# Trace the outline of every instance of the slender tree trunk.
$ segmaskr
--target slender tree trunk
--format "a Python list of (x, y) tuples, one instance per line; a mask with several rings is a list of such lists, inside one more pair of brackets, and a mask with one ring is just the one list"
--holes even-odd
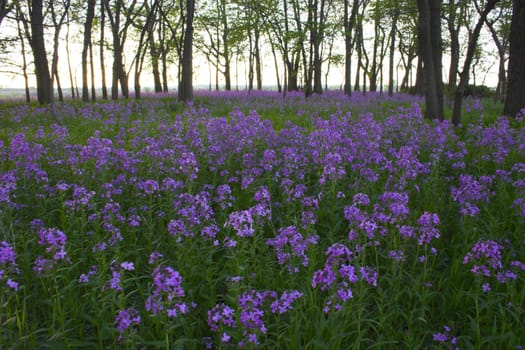
[(370, 91), (373, 92), (377, 91), (377, 81), (378, 77), (377, 77), (379, 69), (378, 68), (378, 53), (379, 39), (380, 41), (379, 34), (380, 30), (379, 25), (379, 18), (375, 18), (374, 23), (374, 39), (373, 46), (372, 61), (372, 65), (371, 70), (369, 75), (370, 85)]
[(89, 51), (90, 71), (91, 91), (91, 99), (92, 101), (96, 101), (96, 97), (95, 78), (95, 71), (93, 55), (93, 44), (91, 41), (89, 44)]
[(181, 81), (181, 88), (179, 91), (179, 100), (187, 102), (193, 100), (193, 88), (192, 81), (193, 77), (192, 73), (193, 67), (192, 53), (193, 41), (193, 24), (195, 5), (195, 0), (186, 0), (186, 8), (185, 29), (183, 47), (183, 53), (181, 63), (182, 68)]
[(17, 24), (18, 36), (21, 44), (22, 64), (22, 71), (24, 79), (25, 95), (25, 99), (28, 104), (31, 100), (29, 84), (29, 79), (27, 70), (28, 64), (27, 66), (27, 61), (25, 45), (25, 40), (23, 32), (21, 26), (21, 20), (18, 20), (20, 16), (19, 12), (19, 8), (17, 7)]
[(106, 0), (101, 0), (100, 5), (100, 28), (101, 26), (100, 35), (100, 43), (99, 47), (101, 72), (102, 96), (103, 99), (106, 100), (108, 99), (108, 92), (106, 80), (105, 58), (104, 54), (105, 36), (105, 6), (104, 1)]
[(87, 3), (86, 20), (84, 26), (84, 33), (82, 55), (81, 63), (82, 67), (82, 99), (85, 103), (89, 101), (88, 78), (88, 61), (87, 63), (89, 46), (91, 42), (92, 23), (93, 23), (95, 5), (97, 0), (88, 0)]
[(359, 0), (354, 0), (352, 6), (351, 12), (349, 17), (348, 9), (349, 5), (349, 0), (344, 0), (344, 26), (345, 34), (344, 32), (345, 46), (345, 68), (344, 85), (343, 89), (346, 96), (351, 96), (351, 84), (352, 86), (351, 77), (351, 72), (352, 56), (353, 46), (354, 40), (352, 40), (352, 33), (356, 18), (359, 5)]
[(166, 93), (168, 92), (168, 72), (167, 55), (167, 51), (166, 47), (164, 43), (165, 33), (166, 30), (164, 21), (162, 22), (159, 27), (159, 33), (160, 37), (159, 42), (159, 48), (161, 60), (162, 72), (162, 82), (163, 92)]
[(59, 99), (60, 102), (63, 102), (63, 96), (58, 69), (59, 54), (60, 32), (69, 10), (70, 5), (70, 1), (68, 0), (63, 2), (64, 10), (57, 21), (57, 14), (55, 13), (55, 9), (54, 2), (50, 2), (50, 10), (52, 17), (54, 28), (53, 52), (52, 59), (51, 71), (52, 81), (52, 89), (54, 89), (54, 81), (56, 80)]
[(509, 39), (510, 50), (509, 55), (507, 90), (504, 109), (504, 114), (511, 117), (516, 117), (525, 106), (525, 0), (513, 0), (513, 9)]
[(495, 101), (500, 100), (504, 103), (504, 98), (506, 90), (506, 81), (505, 58), (507, 50), (507, 39), (500, 40), (499, 36), (494, 27), (494, 23), (487, 20), (485, 22), (491, 33), (492, 38), (498, 50), (499, 63), (498, 72), (498, 83), (496, 89)]
[(399, 8), (395, 8), (392, 20), (392, 27), (390, 35), (390, 41), (389, 64), (389, 71), (388, 94), (389, 96), (393, 96), (394, 88), (394, 72), (395, 68), (394, 65), (395, 43), (395, 34), (397, 30), (397, 22), (399, 15)]
[(58, 72), (59, 71), (55, 72), (55, 77), (57, 85), (57, 89), (58, 97), (59, 101), (62, 102), (64, 101), (63, 92), (61, 87), (60, 78)]
[(255, 49), (254, 54), (256, 75), (257, 87), (258, 90), (262, 90), (262, 86), (263, 82), (262, 77), (262, 65), (261, 61), (260, 44), (260, 33), (258, 28), (256, 28), (254, 33), (255, 43), (254, 41)]
[(275, 69), (276, 75), (277, 89), (280, 94), (282, 92), (282, 88), (280, 80), (279, 69), (279, 67), (276, 53), (275, 48), (275, 46), (271, 44), (272, 55), (273, 55)]
[(357, 52), (357, 64), (356, 75), (354, 85), (354, 91), (361, 91), (361, 86), (360, 82), (361, 76), (361, 70), (363, 66), (362, 59), (363, 61), (363, 53), (362, 46), (363, 36), (362, 29), (363, 31), (362, 19), (359, 20), (356, 26), (355, 39), (355, 44)]
[(450, 92), (455, 91), (457, 84), (458, 71), (460, 55), (459, 30), (459, 25), (456, 24), (456, 6), (455, 1), (450, 1), (448, 5), (449, 6), (447, 24), (448, 24), (450, 39), (450, 60), (449, 73), (448, 86)]
[(37, 90), (38, 102), (41, 104), (47, 104), (53, 102), (53, 98), (52, 79), (49, 68), (45, 45), (42, 6), (42, 0), (31, 0), (31, 10), (30, 14), (31, 18), (31, 44), (34, 61), (37, 86)]
[[(454, 96), (454, 103), (452, 121), (454, 125), (459, 125), (461, 122), (461, 114), (463, 98), (469, 79), (470, 68), (475, 52), (477, 45), (477, 41), (482, 27), (489, 13), (495, 6), (499, 0), (488, 0), (482, 13), (480, 10), (480, 17), (469, 40), (467, 51), (462, 71), (460, 75), (460, 81)], [(478, 6), (476, 1), (476, 7)]]
[(152, 72), (154, 83), (154, 92), (159, 93), (163, 91), (162, 86), (160, 75), (159, 64), (158, 50), (157, 50), (155, 41), (154, 40), (153, 35), (150, 35), (149, 41), (150, 48), (150, 52), (152, 68)]
[(69, 19), (67, 24), (66, 39), (66, 43), (65, 41), (67, 58), (68, 70), (69, 78), (71, 94), (72, 99), (73, 99), (77, 98), (75, 89), (74, 88), (75, 83), (74, 82), (74, 78), (72, 66), (71, 61), (71, 57), (69, 45), (69, 36), (70, 30)]
[(428, 119), (437, 119), (441, 120), (444, 118), (443, 109), (443, 99), (441, 69), (441, 56), (442, 58), (441, 44), (440, 9), (441, 5), (441, 1), (431, 0), (417, 0), (419, 16), (419, 26), (418, 24), (420, 52), (423, 65), (425, 102), (426, 107), (425, 116)]
[(147, 24), (148, 42), (150, 50), (151, 63), (152, 67), (152, 72), (154, 84), (154, 90), (156, 94), (162, 92), (162, 86), (159, 67), (159, 51), (157, 47), (157, 43), (155, 41), (155, 35), (154, 26), (155, 22), (154, 18), (153, 18), (158, 5), (156, 0), (151, 10), (151, 15), (149, 19)]
[(248, 59), (248, 75), (247, 79), (248, 85), (248, 90), (250, 93), (253, 89), (253, 84), (255, 72), (254, 65), (254, 60), (252, 34), (251, 29), (247, 30), (249, 48)]

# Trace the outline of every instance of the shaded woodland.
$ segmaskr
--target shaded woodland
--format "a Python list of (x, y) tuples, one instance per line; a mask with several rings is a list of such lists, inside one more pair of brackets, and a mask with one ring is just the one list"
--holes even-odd
[[(209, 69), (209, 88), (230, 90), (238, 87), (239, 64), (243, 66), (247, 90), (263, 89), (265, 77), (264, 66), (274, 67), (277, 90), (283, 93), (300, 90), (307, 96), (321, 94), (329, 87), (329, 72), (341, 72), (344, 82), (340, 87), (349, 96), (353, 91), (408, 92), (425, 95), (427, 118), (443, 119), (443, 95), (448, 95), (453, 102), (453, 123), (460, 124), (463, 97), (477, 85), (483, 85), (488, 66), (498, 65), (497, 84), (493, 93), (495, 98), (505, 102), (505, 115), (516, 116), (525, 103), (525, 17), (524, 0), (455, 0), (447, 1), (425, 0), (184, 0), (87, 0), (39, 0), (13, 1), (1, 0), (0, 15), (3, 73), (20, 74), (24, 77), (27, 101), (31, 100), (30, 85), (36, 81), (38, 101), (43, 104), (64, 99), (64, 86), (70, 87), (70, 97), (84, 100), (129, 98), (131, 90), (140, 99), (144, 77), (153, 82), (155, 92), (166, 93), (170, 86), (177, 86), (179, 100), (192, 100), (194, 57), (203, 57)], [(80, 78), (74, 74), (75, 59), (70, 47), (72, 42), (82, 43)], [(68, 76), (68, 82), (60, 81)]]

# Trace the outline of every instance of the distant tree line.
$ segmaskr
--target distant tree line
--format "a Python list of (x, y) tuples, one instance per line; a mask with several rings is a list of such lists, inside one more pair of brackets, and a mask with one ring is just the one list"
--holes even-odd
[[(207, 0), (0, 0), (0, 27), (5, 34), (0, 38), (4, 64), (16, 53), (16, 71), (23, 75), (26, 86), (26, 99), (30, 100), (29, 79), (33, 71), (36, 78), (38, 101), (45, 104), (64, 97), (60, 77), (68, 74), (71, 97), (85, 100), (129, 97), (131, 81), (136, 99), (141, 97), (141, 78), (146, 74), (151, 74), (155, 92), (168, 92), (169, 72), (176, 72), (179, 98), (185, 101), (193, 99), (193, 57), (197, 54), (206, 59), (210, 75), (210, 88), (231, 90), (239, 73), (239, 61), (246, 67), (247, 90), (263, 89), (264, 65), (274, 64), (278, 91), (284, 93), (301, 89), (308, 96), (321, 93), (327, 89), (329, 72), (335, 68), (344, 70), (342, 88), (348, 96), (354, 91), (382, 91), (391, 95), (396, 91), (411, 91), (425, 96), (427, 118), (443, 119), (443, 95), (448, 92), (454, 101), (453, 123), (460, 124), (462, 100), (471, 81), (479, 83), (479, 68), (491, 56), (498, 67), (498, 82), (494, 95), (505, 102), (505, 114), (515, 116), (525, 104), (525, 0)], [(73, 73), (70, 44), (74, 40), (81, 41), (81, 94)], [(479, 41), (482, 30), (490, 35), (495, 54), (484, 51)], [(451, 59), (443, 77), (443, 53)], [(110, 88), (107, 81), (106, 62), (111, 59)], [(65, 45), (66, 58), (60, 57), (61, 45)], [(101, 96), (97, 96), (95, 85), (102, 88)]]

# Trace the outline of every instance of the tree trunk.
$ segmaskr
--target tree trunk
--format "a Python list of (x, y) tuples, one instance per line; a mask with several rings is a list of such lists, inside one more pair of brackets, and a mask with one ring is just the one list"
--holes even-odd
[(441, 60), (442, 55), (441, 46), (440, 9), (441, 5), (441, 1), (431, 0), (417, 0), (417, 4), (419, 15), (418, 35), (419, 35), (420, 54), (422, 59), (424, 79), (423, 80), (426, 107), (424, 116), (428, 119), (437, 119), (444, 120), (443, 107), (443, 93), (442, 89)]
[(352, 6), (351, 12), (349, 17), (348, 9), (349, 5), (349, 0), (344, 0), (344, 28), (345, 50), (345, 60), (344, 85), (343, 89), (346, 96), (351, 96), (351, 88), (352, 84), (351, 79), (351, 69), (353, 46), (352, 33), (356, 18), (359, 5), (359, 0), (354, 0)]
[[(463, 69), (460, 75), (460, 82), (455, 92), (453, 112), (452, 120), (453, 124), (457, 126), (461, 123), (461, 114), (463, 98), (469, 79), (470, 68), (475, 52), (477, 45), (477, 41), (482, 27), (489, 13), (494, 7), (499, 0), (489, 0), (486, 5), (484, 10), (480, 13), (480, 17), (469, 40), (465, 59)], [(476, 1), (476, 7), (478, 6)]]
[(277, 56), (275, 51), (275, 47), (274, 45), (270, 43), (273, 57), (274, 61), (276, 77), (277, 86), (277, 90), (280, 94), (282, 92), (282, 88), (280, 80), (279, 69), (278, 61), (277, 60)]
[(64, 10), (57, 21), (57, 14), (55, 13), (55, 9), (54, 2), (50, 2), (50, 12), (51, 12), (54, 29), (53, 51), (52, 60), (51, 70), (52, 82), (52, 89), (54, 89), (54, 81), (56, 80), (59, 99), (60, 102), (63, 102), (63, 94), (60, 82), (60, 79), (58, 71), (59, 50), (60, 36), (60, 32), (69, 10), (70, 6), (70, 0), (66, 0), (68, 1), (63, 1)]
[(254, 52), (253, 46), (252, 33), (250, 27), (247, 31), (249, 48), (248, 59), (248, 75), (247, 79), (248, 85), (248, 90), (250, 93), (253, 89), (253, 84), (255, 72), (254, 65), (254, 57), (253, 50)]
[(504, 109), (504, 114), (511, 117), (516, 117), (525, 106), (525, 0), (513, 0), (513, 9), (509, 39), (510, 50), (509, 55), (508, 72), (507, 91)]
[(86, 20), (84, 26), (84, 33), (82, 55), (82, 59), (81, 63), (82, 67), (82, 99), (85, 103), (89, 101), (88, 78), (88, 61), (87, 63), (89, 46), (91, 41), (91, 37), (92, 25), (94, 16), (94, 12), (96, 0), (88, 0), (87, 3)]
[(43, 29), (44, 29), (42, 9), (42, 0), (32, 0), (31, 3), (31, 34), (31, 44), (34, 60), (37, 88), (38, 103), (43, 104), (47, 104), (53, 102), (52, 80), (51, 76), (46, 52), (44, 34)]
[(91, 83), (91, 100), (94, 101), (96, 100), (96, 96), (95, 79), (95, 71), (93, 55), (93, 45), (91, 41), (89, 44), (89, 59), (90, 63)]
[(164, 41), (166, 29), (166, 26), (164, 22), (162, 22), (159, 27), (159, 48), (161, 60), (162, 72), (162, 91), (166, 94), (168, 91), (168, 73), (167, 54), (167, 50)]
[(378, 53), (379, 39), (380, 41), (379, 34), (379, 18), (375, 17), (374, 24), (374, 40), (373, 44), (372, 63), (371, 70), (369, 73), (370, 87), (370, 91), (373, 92), (377, 91), (377, 81), (378, 77), (377, 77), (379, 69), (378, 68)]
[(504, 97), (506, 90), (506, 81), (505, 58), (507, 50), (507, 39), (500, 40), (497, 32), (494, 27), (494, 23), (487, 20), (485, 22), (491, 33), (494, 43), (498, 50), (499, 63), (498, 70), (498, 83), (496, 89), (495, 101), (502, 100), (500, 101), (504, 102)]
[(255, 47), (254, 56), (255, 54), (254, 60), (255, 58), (255, 68), (256, 74), (257, 88), (258, 90), (262, 90), (262, 65), (261, 61), (260, 44), (260, 33), (258, 28), (256, 28), (255, 31), (254, 35), (255, 41), (254, 43)]
[(394, 65), (395, 43), (395, 35), (397, 28), (397, 22), (399, 15), (399, 9), (395, 7), (392, 22), (392, 27), (390, 35), (390, 41), (389, 64), (389, 71), (388, 94), (389, 96), (393, 96), (394, 88)]
[(183, 51), (181, 63), (182, 68), (181, 81), (181, 87), (179, 90), (178, 97), (180, 101), (188, 102), (193, 100), (192, 70), (193, 70), (192, 52), (193, 42), (193, 24), (195, 5), (195, 0), (186, 0), (186, 6), (185, 29), (183, 47)]
[(156, 44), (153, 37), (153, 34), (151, 33), (149, 38), (150, 52), (152, 68), (152, 72), (154, 83), (154, 90), (157, 94), (163, 91), (162, 86), (160, 75), (159, 64), (159, 58), (158, 51), (156, 47)]
[(25, 45), (25, 40), (22, 29), (20, 23), (21, 22), (18, 18), (20, 17), (18, 6), (17, 9), (17, 24), (18, 36), (21, 44), (22, 64), (22, 70), (24, 79), (25, 95), (25, 99), (28, 104), (31, 100), (29, 84), (29, 79), (27, 69), (27, 61)]
[(101, 26), (100, 35), (100, 43), (99, 48), (101, 72), (102, 96), (104, 100), (108, 100), (108, 92), (106, 80), (106, 74), (104, 54), (105, 34), (105, 6), (104, 1), (106, 0), (101, 0), (100, 7), (100, 28)]
[[(456, 25), (456, 7), (454, 1), (450, 1), (448, 5), (448, 16), (447, 23), (449, 31), (450, 39), (450, 57), (449, 76), (448, 83), (449, 91), (455, 91), (457, 84), (458, 69), (459, 65), (460, 54), (459, 31), (459, 25)], [(461, 19), (457, 20), (461, 22)]]
[(66, 37), (66, 42), (65, 40), (67, 59), (68, 69), (70, 86), (72, 99), (73, 99), (77, 98), (75, 89), (74, 88), (75, 83), (74, 82), (74, 78), (72, 66), (71, 61), (71, 56), (69, 46), (69, 40), (70, 26), (68, 22), (67, 26)]

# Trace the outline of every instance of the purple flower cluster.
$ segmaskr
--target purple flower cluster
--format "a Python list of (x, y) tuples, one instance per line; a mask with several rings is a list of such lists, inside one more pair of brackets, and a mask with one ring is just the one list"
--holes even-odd
[(212, 309), (208, 310), (208, 325), (211, 331), (219, 333), (220, 341), (223, 344), (231, 344), (235, 340), (239, 341), (236, 345), (240, 348), (247, 346), (255, 346), (260, 345), (260, 341), (259, 337), (266, 334), (268, 330), (267, 327), (268, 318), (273, 314), (282, 315), (292, 310), (292, 304), (304, 295), (297, 290), (285, 291), (280, 296), (274, 291), (263, 291), (249, 290), (241, 294), (238, 298), (237, 305), (237, 310), (223, 303), (215, 305)]
[(370, 285), (376, 287), (377, 283), (378, 273), (373, 268), (366, 266), (357, 267), (351, 264), (354, 254), (345, 246), (339, 243), (335, 243), (326, 250), (325, 254), (327, 257), (324, 268), (314, 272), (311, 285), (314, 289), (319, 287), (321, 291), (326, 291), (329, 293), (328, 300), (325, 302), (324, 309), (325, 314), (331, 311), (340, 311), (345, 303), (354, 296), (351, 286), (361, 280)]
[(129, 328), (131, 327), (140, 325), (141, 321), (140, 315), (138, 311), (132, 308), (129, 308), (118, 311), (115, 317), (114, 324), (116, 328), (119, 332), (119, 340), (122, 340), (124, 337), (124, 333), (128, 331), (129, 333)]
[(361, 232), (372, 245), (379, 245), (379, 239), (385, 237), (389, 230), (389, 226), (400, 226), (409, 216), (408, 197), (407, 193), (391, 192), (386, 191), (378, 197), (378, 202), (373, 205), (373, 210), (370, 215), (365, 208), (370, 205), (370, 199), (367, 194), (359, 193), (354, 195), (352, 204), (345, 206), (344, 211), (345, 219), (350, 223), (351, 227), (348, 237), (350, 241), (355, 240)]
[(84, 273), (80, 275), (79, 279), (79, 283), (80, 283), (84, 284), (89, 282), (90, 278), (96, 274), (98, 270), (98, 266), (96, 265), (92, 265), (88, 273)]
[(64, 201), (64, 205), (69, 208), (73, 210), (81, 210), (82, 208), (93, 209), (93, 205), (91, 202), (92, 198), (95, 196), (96, 192), (94, 191), (89, 191), (82, 186), (74, 185), (68, 186), (64, 186), (56, 185), (57, 189), (62, 190), (66, 190), (72, 187), (72, 199), (66, 200)]
[(230, 213), (228, 218), (224, 225), (226, 227), (232, 227), (238, 237), (252, 237), (255, 233), (256, 225), (261, 224), (263, 219), (270, 219), (271, 215), (270, 202), (270, 195), (268, 189), (263, 186), (254, 194), (254, 199), (257, 203), (251, 207), (245, 210), (241, 210)]
[(183, 237), (193, 237), (196, 232), (201, 232), (203, 238), (208, 239), (214, 238), (218, 231), (214, 218), (214, 212), (211, 203), (211, 195), (208, 191), (203, 191), (194, 195), (188, 193), (184, 193), (177, 195), (173, 202), (173, 207), (178, 218), (170, 221), (168, 225), (168, 232), (175, 237), (178, 242), (182, 241)]
[[(78, 138), (64, 126), (54, 125), (5, 134), (0, 146), (0, 227), (7, 219), (14, 232), (25, 229), (27, 213), (50, 213), (45, 223), (76, 233), (68, 237), (58, 228), (47, 228), (43, 221), (34, 220), (30, 226), (39, 235), (25, 242), (24, 234), (14, 235), (12, 244), (0, 242), (0, 282), (15, 291), (24, 274), (17, 275), (15, 247), (30, 247), (19, 262), (30, 260), (38, 274), (49, 272), (77, 276), (83, 291), (96, 298), (103, 289), (105, 299), (116, 296), (129, 298), (126, 275), (133, 274), (135, 287), (148, 294), (130, 307), (117, 312), (114, 323), (121, 337), (144, 322), (187, 314), (192, 305), (186, 295), (196, 295), (193, 280), (183, 290), (181, 274), (171, 267), (194, 263), (181, 260), (192, 254), (210, 254), (218, 269), (208, 269), (206, 281), (227, 277), (224, 283), (210, 285), (222, 301), (237, 298), (237, 304), (220, 303), (208, 311), (208, 325), (222, 347), (267, 347), (275, 344), (262, 338), (284, 331), (273, 329), (272, 321), (291, 310), (303, 294), (296, 289), (283, 292), (249, 290), (256, 279), (246, 278), (253, 271), (237, 270), (236, 252), (244, 253), (245, 243), (226, 252), (233, 263), (223, 263), (223, 247), (235, 247), (238, 239), (250, 238), (250, 245), (265, 244), (275, 251), (279, 270), (306, 274), (289, 279), (291, 283), (310, 282), (326, 313), (343, 309), (361, 288), (365, 292), (378, 285), (378, 266), (366, 266), (374, 254), (379, 262), (403, 267), (411, 265), (395, 263), (413, 258), (427, 262), (428, 256), (414, 256), (414, 251), (436, 254), (442, 217), (425, 209), (432, 190), (442, 188), (441, 180), (449, 183), (450, 195), (458, 204), (462, 215), (472, 216), (500, 201), (510, 201), (525, 219), (525, 165), (519, 162), (525, 150), (525, 129), (518, 130), (505, 117), (488, 127), (481, 124), (467, 127), (466, 135), (458, 136), (451, 123), (423, 121), (417, 98), (410, 97), (411, 108), (400, 107), (381, 120), (368, 108), (377, 102), (377, 94), (357, 94), (363, 113), (356, 116), (347, 112), (346, 99), (335, 106), (329, 94), (311, 97), (317, 112), (310, 114), (304, 105), (297, 114), (303, 127), (288, 122), (278, 130), (254, 111), (246, 115), (236, 107), (228, 117), (212, 117), (207, 108), (190, 105), (180, 115), (166, 114), (160, 99), (92, 104), (78, 108), (67, 104), (54, 106), (60, 115), (78, 119), (81, 126), (95, 120), (103, 125), (101, 130)], [(498, 284), (498, 290), (518, 286), (525, 266), (521, 261), (522, 250), (508, 253), (505, 245), (495, 241), (478, 241), (463, 261), (482, 283), (482, 291), (489, 292), (494, 281), (517, 283)], [(126, 253), (157, 249), (167, 253), (175, 246), (189, 250), (184, 256), (151, 253), (145, 279), (140, 271), (147, 256), (137, 257), (137, 267), (133, 262), (113, 260)], [(311, 254), (317, 244), (326, 248), (325, 259), (309, 274), (304, 267), (312, 265)], [(338, 243), (342, 219), (327, 210), (326, 203), (338, 213), (342, 207), (349, 232), (347, 241)], [(277, 102), (277, 108), (288, 109), (290, 103), (305, 103), (302, 95), (291, 93)], [(510, 230), (520, 230), (513, 213), (495, 213)], [(275, 95), (261, 91), (258, 102), (276, 109)], [(450, 330), (434, 334), (438, 347), (451, 341)], [(436, 213), (448, 195), (436, 192)], [(326, 218), (333, 226), (328, 235), (313, 235), (327, 226)], [(59, 272), (54, 266), (74, 261)], [(56, 223), (58, 216), (68, 224), (63, 227)], [(141, 320), (138, 310), (152, 316)], [(194, 265), (196, 274), (205, 267)], [(480, 175), (486, 164), (490, 172)], [(34, 109), (47, 114), (47, 107)], [(313, 300), (305, 300), (305, 311)], [(162, 239), (168, 233), (172, 239)]]
[(152, 312), (155, 316), (161, 311), (165, 309), (168, 317), (175, 317), (179, 314), (186, 314), (189, 310), (188, 304), (180, 300), (186, 295), (182, 287), (182, 278), (179, 273), (179, 272), (168, 266), (157, 266), (152, 274), (153, 282), (151, 287), (152, 293), (147, 299), (145, 305), (146, 310)]
[(67, 257), (67, 253), (65, 250), (65, 246), (67, 239), (66, 235), (60, 230), (56, 228), (51, 228), (39, 227), (37, 234), (39, 239), (38, 244), (45, 247), (45, 253), (50, 255), (51, 259), (43, 257), (39, 255), (35, 260), (33, 270), (39, 275), (52, 269), (58, 261), (65, 260), (63, 261), (68, 261)]
[(452, 335), (451, 336), (452, 329), (448, 326), (444, 326), (443, 328), (443, 332), (438, 332), (433, 334), (433, 340), (438, 343), (441, 347), (446, 346), (448, 346), (450, 350), (459, 350), (459, 347), (457, 345), (458, 342), (456, 337)]
[(292, 226), (279, 229), (279, 234), (274, 238), (267, 240), (266, 244), (274, 247), (277, 254), (277, 260), (280, 265), (283, 265), (287, 263), (287, 269), (289, 273), (299, 273), (299, 267), (294, 264), (294, 260), (298, 259), (301, 265), (308, 266), (308, 256), (306, 255), (306, 251), (309, 245), (313, 245), (317, 244), (319, 237), (314, 235), (309, 235), (308, 237), (304, 238), (302, 234), (298, 232), (296, 227)]
[[(123, 262), (119, 264), (115, 261), (113, 261), (110, 267), (111, 277), (103, 286), (103, 290), (110, 289), (117, 291), (122, 291), (121, 279), (122, 271), (134, 271), (134, 263), (130, 262)], [(87, 275), (81, 275), (82, 282), (89, 280), (89, 276), (90, 277), (95, 274), (97, 270), (97, 266), (93, 266), (90, 270)]]
[(465, 256), (463, 260), (463, 264), (471, 266), (470, 270), (473, 274), (482, 278), (485, 283), (483, 284), (482, 289), (485, 293), (491, 290), (490, 283), (490, 279), (495, 277), (496, 280), (500, 283), (505, 283), (510, 280), (516, 280), (519, 273), (523, 273), (525, 270), (525, 263), (518, 261), (511, 261), (507, 267), (503, 254), (505, 251), (505, 247), (501, 244), (492, 240), (479, 240)]
[(482, 176), (477, 180), (471, 175), (463, 174), (459, 176), (459, 183), (458, 187), (454, 187), (451, 189), (452, 199), (460, 204), (460, 213), (465, 216), (475, 216), (480, 213), (478, 205), (481, 201), (487, 203), (494, 194), (489, 188), (493, 181), (493, 178), (489, 176)]
[[(4, 204), (8, 206), (13, 206), (14, 203), (12, 202), (13, 196), (13, 192), (17, 189), (16, 176), (15, 171), (8, 171), (0, 174), (0, 204)], [(0, 207), (0, 214), (2, 211), (1, 206)]]
[(16, 255), (15, 251), (10, 244), (3, 240), (0, 244), (0, 281), (5, 280), (6, 286), (13, 290), (17, 291), (19, 286), (18, 282), (12, 280), (10, 276), (12, 274), (19, 274), (18, 268), (16, 262)]

